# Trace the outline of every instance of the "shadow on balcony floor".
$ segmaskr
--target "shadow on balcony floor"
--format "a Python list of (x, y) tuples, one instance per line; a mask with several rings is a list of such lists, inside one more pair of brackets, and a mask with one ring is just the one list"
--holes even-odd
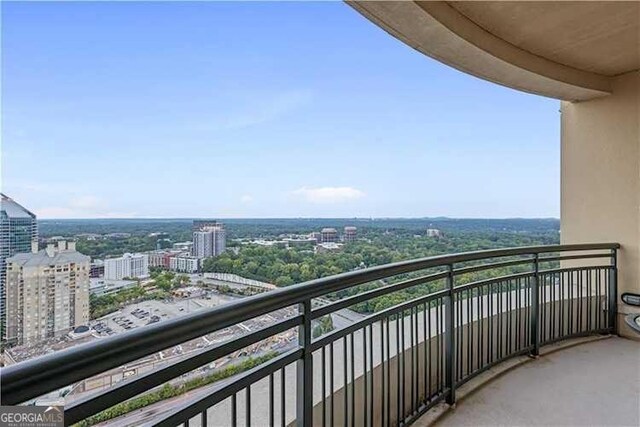
[(573, 347), (549, 354), (521, 366), (494, 380), (470, 395), (458, 404), (456, 409), (449, 411), (437, 422), (436, 426), (489, 426), (504, 425), (511, 426), (535, 425), (556, 426), (585, 425), (612, 426), (640, 426), (640, 342), (615, 337)]

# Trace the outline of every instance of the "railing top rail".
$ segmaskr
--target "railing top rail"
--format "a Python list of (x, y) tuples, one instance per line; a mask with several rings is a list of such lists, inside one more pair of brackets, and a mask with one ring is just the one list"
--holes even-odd
[(529, 254), (616, 249), (621, 246), (616, 243), (593, 243), (591, 244), (551, 245), (496, 249), (435, 256), (383, 265), (314, 280), (260, 294), (217, 307), (130, 331), (95, 342), (82, 345), (0, 369), (0, 382), (2, 386), (2, 404), (16, 404), (38, 396), (162, 350), (225, 328), (246, 320), (317, 297), (361, 284), (396, 275), (425, 269), (470, 261)]

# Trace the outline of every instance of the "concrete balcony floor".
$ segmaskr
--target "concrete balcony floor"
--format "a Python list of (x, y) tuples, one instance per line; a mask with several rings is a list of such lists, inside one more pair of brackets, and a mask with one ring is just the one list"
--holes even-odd
[[(538, 359), (523, 364), (486, 384), (459, 401), (455, 409), (449, 410), (435, 422), (436, 426), (532, 426), (640, 426), (640, 342), (616, 337), (590, 342), (543, 355)], [(416, 425), (425, 425), (419, 419)]]

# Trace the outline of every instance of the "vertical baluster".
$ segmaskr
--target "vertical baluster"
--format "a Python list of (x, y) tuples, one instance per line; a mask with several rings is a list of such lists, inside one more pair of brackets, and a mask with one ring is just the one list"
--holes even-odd
[(454, 326), (456, 341), (455, 345), (456, 353), (455, 359), (457, 364), (456, 371), (456, 382), (460, 379), (463, 372), (463, 352), (464, 348), (462, 340), (463, 340), (463, 336), (464, 326), (462, 317), (463, 313), (462, 304), (462, 293), (454, 293), (454, 305), (455, 321)]
[(561, 338), (563, 336), (564, 314), (564, 288), (563, 290), (564, 284), (564, 272), (560, 271), (558, 279), (559, 280), (558, 289), (558, 306), (559, 304), (558, 313), (558, 338)]
[(557, 275), (558, 286), (557, 297), (558, 304), (557, 315), (558, 320), (557, 321), (557, 338), (562, 338), (562, 332), (563, 304), (562, 297), (563, 299), (562, 288), (564, 283), (563, 276), (563, 272), (559, 272)]
[(446, 402), (452, 406), (456, 400), (455, 394), (456, 380), (456, 362), (455, 358), (456, 352), (454, 336), (455, 332), (455, 313), (453, 265), (447, 265), (447, 286), (448, 294), (446, 298), (445, 309), (445, 334), (445, 340), (446, 386), (448, 390)]
[(391, 426), (391, 366), (391, 358), (390, 347), (391, 349), (390, 340), (391, 342), (390, 333), (390, 325), (389, 327), (390, 316), (385, 319), (386, 344), (386, 352), (387, 356), (386, 365), (386, 404), (387, 426)]
[(366, 426), (368, 425), (368, 389), (367, 366), (367, 354), (366, 325), (362, 330), (362, 340), (363, 362), (363, 409), (362, 413), (363, 415), (363, 425)]
[(481, 368), (484, 364), (483, 360), (484, 354), (484, 346), (483, 348), (484, 340), (484, 317), (485, 319), (484, 310), (484, 303), (485, 293), (483, 287), (479, 287), (479, 296), (478, 300), (479, 316), (479, 330), (478, 361), (478, 367)]
[[(272, 372), (269, 376), (269, 425), (270, 427), (274, 427), (274, 375)], [(324, 394), (323, 396), (323, 402), (324, 400)], [(324, 365), (323, 368), (324, 370)], [(323, 391), (324, 393), (324, 388)]]
[(596, 276), (597, 285), (596, 283), (596, 296), (597, 302), (596, 306), (597, 319), (596, 317), (597, 323), (597, 328), (599, 331), (602, 327), (602, 300), (601, 275), (601, 271), (598, 267), (596, 270), (597, 273)]
[(538, 302), (539, 306), (538, 311), (539, 313), (538, 318), (538, 322), (539, 342), (544, 344), (545, 338), (545, 322), (546, 316), (545, 309), (546, 311), (545, 299), (546, 295), (545, 294), (546, 290), (545, 285), (545, 277), (542, 273), (538, 277), (538, 289), (539, 297)]
[(350, 412), (351, 412), (350, 416), (351, 426), (353, 427), (355, 424), (355, 354), (354, 349), (355, 333), (350, 333), (350, 367), (351, 387), (350, 385), (351, 393), (350, 405), (351, 409)]
[(397, 381), (396, 386), (396, 419), (396, 424), (400, 424), (401, 420), (401, 396), (400, 392), (401, 388), (401, 370), (400, 366), (401, 362), (400, 349), (400, 315), (399, 312), (396, 316), (396, 372), (397, 376), (396, 381)]
[(326, 346), (323, 346), (321, 353), (321, 365), (322, 369), (321, 378), (321, 388), (322, 392), (321, 396), (322, 402), (322, 416), (321, 418), (323, 427), (326, 426), (326, 398), (327, 400), (326, 393)]
[(583, 294), (582, 289), (584, 284), (583, 281), (583, 277), (584, 273), (589, 270), (584, 269), (580, 271), (579, 277), (578, 294), (579, 307), (578, 318), (578, 331), (579, 333), (584, 330), (583, 325)]
[(544, 314), (542, 320), (544, 326), (543, 329), (543, 335), (542, 342), (547, 342), (549, 339), (549, 315), (548, 310), (549, 312), (548, 293), (549, 293), (548, 282), (549, 275), (545, 274), (541, 274), (541, 280), (542, 284), (541, 287), (544, 293), (542, 301), (542, 306), (544, 309)]
[(569, 325), (569, 335), (574, 335), (574, 317), (575, 319), (574, 310), (574, 290), (576, 281), (574, 278), (574, 273), (578, 273), (573, 271), (571, 273), (569, 292), (569, 315), (568, 319)]
[(531, 329), (530, 333), (533, 347), (531, 353), (532, 356), (537, 357), (539, 353), (540, 342), (539, 329), (540, 306), (539, 305), (539, 256), (536, 252), (533, 259), (534, 265), (531, 296), (532, 306), (531, 310), (532, 314), (531, 319)]
[(617, 250), (612, 248), (610, 261), (611, 265), (609, 272), (609, 293), (608, 298), (609, 320), (608, 324), (609, 332), (613, 334), (617, 334)]
[[(381, 390), (380, 394), (381, 410), (382, 417), (381, 418), (381, 425), (385, 426), (385, 421), (387, 418), (387, 414), (385, 402), (388, 397), (388, 393), (386, 383), (386, 373), (388, 369), (388, 364), (385, 360), (389, 358), (388, 351), (385, 358), (385, 338), (384, 327), (386, 322), (384, 317), (380, 322), (380, 347), (381, 361), (380, 365), (381, 377)], [(387, 333), (387, 340), (388, 338), (388, 331)]]
[(504, 296), (503, 287), (500, 281), (497, 283), (498, 295), (497, 311), (498, 313), (498, 331), (496, 339), (498, 347), (498, 360), (502, 359), (503, 355), (503, 345), (504, 341), (503, 326), (503, 294)]
[(445, 351), (446, 353), (445, 345), (446, 347), (445, 340), (446, 342), (445, 329), (446, 318), (445, 309), (445, 302), (444, 297), (440, 302), (442, 303), (438, 308), (437, 314), (439, 320), (439, 324), (438, 326), (440, 330), (437, 332), (442, 336), (439, 336), (440, 340), (438, 342), (438, 348), (440, 359), (439, 358), (440, 367), (439, 380), (438, 378), (439, 384), (438, 390), (444, 391), (446, 387), (445, 385), (446, 383), (446, 372)]
[(504, 342), (504, 356), (506, 357), (510, 354), (511, 336), (511, 312), (510, 307), (511, 301), (510, 284), (510, 280), (507, 279), (502, 286), (504, 295), (504, 300), (503, 309), (505, 313), (504, 318), (505, 328), (505, 333), (503, 338)]
[[(280, 371), (281, 375), (280, 374), (281, 379), (280, 386), (280, 394), (281, 400), (280, 404), (281, 420), (281, 427), (286, 427), (286, 408), (285, 385), (285, 380), (286, 382), (285, 376), (286, 372), (285, 371), (286, 367), (282, 367)], [(296, 391), (299, 392), (299, 390)]]
[(609, 286), (607, 270), (605, 269), (601, 269), (602, 293), (603, 302), (602, 303), (602, 310), (601, 308), (603, 318), (602, 321), (602, 327), (605, 331), (608, 327), (609, 315), (608, 292)]
[(416, 315), (414, 318), (414, 329), (416, 332), (416, 376), (415, 374), (416, 380), (415, 390), (416, 396), (415, 404), (416, 406), (416, 413), (420, 407), (420, 330), (419, 326), (420, 322), (419, 319), (419, 315), (420, 311), (418, 306), (416, 306)]
[(490, 364), (493, 362), (493, 356), (494, 352), (493, 339), (494, 319), (493, 318), (493, 302), (494, 297), (493, 292), (493, 285), (491, 282), (488, 287), (488, 297), (487, 301), (488, 317), (488, 323), (487, 328), (488, 332), (487, 343), (487, 363)]
[(437, 393), (440, 393), (442, 389), (442, 384), (441, 380), (443, 377), (443, 366), (441, 362), (442, 351), (441, 344), (441, 333), (442, 335), (441, 326), (441, 313), (442, 301), (440, 298), (436, 307), (436, 347), (437, 351), (436, 366), (436, 376), (437, 380), (436, 385), (436, 389)]
[(231, 425), (232, 427), (236, 427), (237, 425), (237, 405), (236, 394), (235, 392), (232, 396), (231, 413)]
[(428, 368), (427, 377), (427, 401), (430, 400), (432, 393), (432, 365), (433, 359), (432, 355), (431, 338), (431, 304), (429, 301), (428, 306), (427, 321), (428, 339), (428, 343), (427, 350), (428, 348), (427, 358), (427, 364)]
[(580, 274), (580, 332), (585, 332), (586, 330), (585, 325), (587, 318), (585, 311), (584, 303), (585, 297), (585, 288), (587, 280), (587, 276), (589, 273), (589, 268), (584, 268)]
[(498, 310), (500, 314), (499, 317), (499, 329), (500, 331), (498, 336), (499, 340), (499, 345), (500, 355), (499, 359), (503, 359), (507, 350), (507, 334), (508, 320), (506, 307), (507, 303), (506, 297), (507, 292), (505, 290), (505, 282), (501, 281), (498, 282), (499, 296), (499, 306)]
[(330, 352), (330, 358), (329, 362), (330, 368), (329, 385), (330, 391), (329, 396), (330, 394), (330, 425), (333, 427), (335, 422), (334, 415), (335, 401), (334, 396), (335, 398), (334, 377), (334, 344), (332, 340), (329, 346)]
[(442, 298), (438, 307), (438, 317), (440, 320), (440, 330), (438, 333), (438, 349), (440, 361), (440, 365), (439, 372), (438, 376), (439, 386), (438, 390), (444, 392), (445, 388), (445, 378), (447, 374), (446, 370), (446, 366), (447, 362), (445, 361), (446, 353), (446, 338), (445, 334), (447, 333), (445, 330), (445, 302)]
[[(374, 333), (373, 330), (373, 322), (369, 326), (369, 351), (370, 359), (369, 357), (370, 365), (369, 373), (370, 379), (369, 383), (370, 387), (370, 392), (369, 394), (370, 398), (370, 402), (369, 407), (371, 411), (371, 415), (369, 418), (370, 424), (373, 425), (374, 399), (375, 382), (374, 375), (374, 363), (373, 340)], [(382, 322), (381, 320), (380, 328), (382, 328)], [(381, 364), (382, 362), (382, 352), (381, 354)]]
[(553, 338), (552, 320), (553, 304), (552, 294), (553, 282), (553, 273), (543, 273), (544, 278), (543, 281), (545, 289), (545, 337), (546, 342), (550, 342)]
[(586, 282), (587, 290), (587, 324), (586, 326), (588, 331), (592, 331), (592, 300), (593, 302), (592, 293), (592, 281), (593, 271), (594, 270), (590, 269), (587, 276), (587, 284)]
[(515, 300), (516, 308), (516, 317), (515, 321), (516, 325), (516, 334), (515, 338), (516, 342), (516, 346), (515, 351), (520, 351), (522, 346), (521, 339), (521, 282), (521, 278), (516, 278), (516, 293), (515, 297), (516, 301)]
[(400, 314), (401, 318), (400, 342), (401, 346), (401, 357), (400, 357), (402, 369), (401, 374), (401, 403), (400, 410), (401, 418), (403, 421), (406, 417), (406, 375), (405, 342), (405, 332), (406, 328), (405, 319), (406, 321), (404, 310), (401, 310)]
[(513, 284), (513, 280), (507, 280), (507, 296), (508, 324), (507, 351), (510, 356), (511, 352), (512, 354), (514, 341), (513, 332), (514, 332), (512, 323), (513, 323), (513, 290), (512, 292)]
[(428, 353), (428, 346), (429, 344), (427, 324), (428, 306), (429, 303), (425, 302), (423, 312), (423, 377), (423, 384), (424, 396), (423, 400), (426, 405), (429, 397), (428, 381), (428, 366), (429, 362)]
[(465, 302), (467, 310), (467, 343), (467, 370), (466, 374), (468, 375), (472, 372), (473, 360), (474, 341), (473, 332), (473, 302), (471, 289), (468, 289), (466, 293), (466, 300)]
[(526, 308), (524, 312), (523, 325), (523, 331), (525, 342), (527, 347), (530, 347), (532, 344), (530, 340), (530, 323), (531, 313), (530, 315), (531, 303), (530, 299), (531, 293), (531, 276), (526, 276), (525, 286), (524, 301)]
[(558, 337), (557, 336), (555, 326), (555, 322), (557, 306), (556, 301), (556, 291), (555, 291), (557, 279), (557, 273), (549, 274), (551, 280), (550, 287), (551, 285), (550, 291), (551, 297), (550, 308), (551, 306), (550, 321), (550, 338), (554, 340)]
[(251, 386), (247, 386), (245, 390), (246, 395), (245, 406), (245, 425), (248, 427), (252, 426), (251, 425)]
[(411, 337), (410, 337), (409, 341), (411, 345), (411, 411), (412, 415), (416, 410), (415, 401), (416, 396), (415, 393), (415, 387), (416, 373), (414, 369), (415, 357), (414, 353), (415, 347), (415, 343), (413, 335), (415, 331), (413, 327), (413, 307), (411, 307), (411, 311), (409, 313), (409, 325)]
[(302, 323), (298, 328), (298, 342), (303, 351), (302, 359), (297, 361), (296, 366), (297, 378), (296, 409), (296, 416), (299, 426), (310, 427), (313, 423), (313, 356), (311, 352), (311, 300), (307, 299), (303, 303), (299, 304), (299, 311), (302, 315)]
[(545, 274), (545, 281), (544, 279), (546, 289), (545, 294), (545, 310), (546, 316), (545, 322), (546, 328), (546, 337), (547, 343), (553, 339), (552, 321), (552, 312), (553, 308), (552, 301), (552, 296), (551, 296), (553, 284), (553, 274)]
[(344, 427), (348, 427), (348, 380), (347, 376), (348, 370), (347, 348), (348, 350), (347, 341), (347, 337), (346, 334), (343, 338), (343, 407), (344, 415), (343, 413), (344, 421)]

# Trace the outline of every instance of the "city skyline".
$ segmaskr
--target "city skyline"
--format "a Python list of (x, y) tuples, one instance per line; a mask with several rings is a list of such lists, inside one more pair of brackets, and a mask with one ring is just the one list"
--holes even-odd
[(151, 8), (129, 3), (26, 4), (3, 4), (3, 104), (4, 110), (2, 171), (3, 191), (31, 208), (41, 218), (156, 218), (417, 217), (559, 217), (559, 146), (558, 101), (520, 93), (466, 75), (427, 58), (394, 39), (341, 3), (158, 4)]

